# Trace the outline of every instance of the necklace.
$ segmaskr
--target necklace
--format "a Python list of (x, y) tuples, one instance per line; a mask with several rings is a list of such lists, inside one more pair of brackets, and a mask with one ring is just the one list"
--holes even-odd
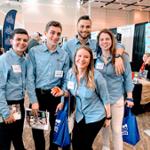
[(107, 59), (111, 56), (110, 55), (106, 56), (102, 54), (102, 57)]

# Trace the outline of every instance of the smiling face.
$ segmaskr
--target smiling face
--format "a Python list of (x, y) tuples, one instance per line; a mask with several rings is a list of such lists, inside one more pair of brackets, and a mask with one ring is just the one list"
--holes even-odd
[(77, 30), (79, 38), (83, 39), (87, 39), (89, 36), (91, 32), (91, 25), (92, 25), (90, 20), (80, 20), (77, 25)]
[(14, 36), (10, 41), (11, 44), (14, 51), (20, 56), (24, 55), (23, 54), (26, 50), (28, 46), (28, 42), (29, 38), (28, 35), (24, 34), (15, 34)]
[(58, 43), (61, 35), (61, 31), (62, 32), (60, 27), (50, 26), (47, 32), (45, 32), (45, 34), (47, 38), (47, 45), (50, 46), (56, 46)]
[(84, 70), (88, 70), (87, 69), (90, 63), (91, 57), (91, 55), (86, 49), (82, 48), (78, 50), (75, 57), (75, 66), (76, 64), (78, 71), (80, 69)]
[(107, 33), (101, 33), (99, 37), (99, 45), (103, 51), (110, 51), (112, 45), (112, 41), (111, 36)]

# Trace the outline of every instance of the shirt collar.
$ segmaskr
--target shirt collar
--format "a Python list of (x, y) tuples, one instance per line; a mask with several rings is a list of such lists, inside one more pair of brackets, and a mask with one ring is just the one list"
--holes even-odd
[(11, 55), (15, 57), (18, 61), (23, 61), (25, 59), (24, 56), (19, 56), (11, 47), (10, 51)]
[(56, 53), (54, 52), (59, 53), (60, 53), (60, 49), (61, 50), (59, 46), (57, 44), (56, 50), (53, 52), (49, 51), (49, 50), (46, 44), (47, 43), (44, 43), (42, 49), (44, 52), (48, 51), (51, 53)]
[[(76, 35), (75, 38), (75, 43), (77, 44), (81, 44), (78, 38), (78, 35)], [(86, 45), (90, 45), (90, 38), (88, 38), (87, 42), (86, 40)]]

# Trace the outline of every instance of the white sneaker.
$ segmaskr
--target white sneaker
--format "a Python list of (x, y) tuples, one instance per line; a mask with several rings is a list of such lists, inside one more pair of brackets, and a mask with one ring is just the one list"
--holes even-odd
[(103, 145), (102, 150), (110, 150), (110, 148), (106, 146), (104, 146)]

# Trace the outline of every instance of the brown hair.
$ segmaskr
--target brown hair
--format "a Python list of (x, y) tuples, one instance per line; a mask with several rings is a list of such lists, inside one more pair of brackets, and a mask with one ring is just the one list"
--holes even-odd
[(84, 45), (84, 46), (79, 47), (76, 51), (74, 56), (73, 67), (72, 67), (75, 74), (77, 75), (78, 74), (78, 70), (76, 64), (75, 63), (75, 59), (78, 51), (82, 49), (87, 50), (85, 51), (89, 52), (90, 56), (90, 62), (87, 68), (86, 77), (87, 83), (87, 87), (93, 89), (95, 89), (94, 74), (94, 63), (92, 50), (88, 47)]
[(101, 34), (104, 33), (108, 34), (111, 38), (112, 42), (112, 44), (110, 48), (110, 52), (112, 55), (112, 62), (114, 65), (115, 61), (116, 47), (115, 49), (116, 45), (115, 47), (116, 40), (112, 32), (108, 29), (104, 29), (102, 30), (101, 30), (97, 37), (97, 43), (98, 47), (100, 47), (99, 44), (99, 39)]
[(60, 22), (56, 21), (50, 21), (46, 24), (45, 31), (45, 32), (49, 32), (48, 31), (51, 26), (58, 27), (61, 29), (62, 32), (62, 26)]

